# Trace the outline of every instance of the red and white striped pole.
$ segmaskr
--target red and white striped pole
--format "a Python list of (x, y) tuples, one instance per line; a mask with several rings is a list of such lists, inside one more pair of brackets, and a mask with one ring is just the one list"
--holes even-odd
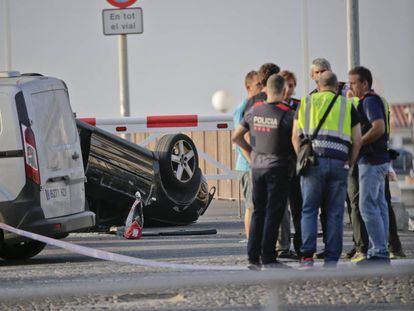
[(112, 133), (128, 133), (151, 132), (160, 132), (191, 131), (231, 130), (234, 128), (232, 115), (217, 115), (209, 116), (187, 115), (166, 115), (164, 116), (130, 117), (106, 118), (78, 118), (82, 121), (105, 130)]

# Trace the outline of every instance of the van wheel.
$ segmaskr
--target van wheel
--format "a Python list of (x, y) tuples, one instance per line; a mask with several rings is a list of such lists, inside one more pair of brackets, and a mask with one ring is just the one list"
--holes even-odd
[(4, 242), (0, 250), (0, 257), (7, 260), (16, 260), (27, 259), (33, 257), (41, 252), (47, 244), (38, 241), (32, 240), (28, 240), (30, 241), (25, 241), (17, 244), (9, 245)]
[(158, 142), (155, 148), (155, 150), (158, 155), (161, 177), (164, 182), (169, 185), (183, 188), (188, 186), (194, 179), (199, 177), (198, 170), (198, 154), (195, 146), (191, 138), (183, 134), (170, 134), (162, 137)]

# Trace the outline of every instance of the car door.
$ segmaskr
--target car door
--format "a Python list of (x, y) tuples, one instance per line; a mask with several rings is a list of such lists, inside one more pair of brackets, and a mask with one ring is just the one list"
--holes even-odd
[(34, 128), (37, 148), (39, 156), (39, 162), (41, 185), (41, 205), (46, 218), (52, 218), (76, 213), (84, 211), (85, 207), (85, 199), (84, 184), (85, 178), (81, 154), (80, 145), (74, 118), (70, 105), (68, 92), (62, 83), (48, 87), (48, 91), (33, 92), (30, 97), (31, 105), (29, 114), (31, 114), (33, 122), (32, 127)]

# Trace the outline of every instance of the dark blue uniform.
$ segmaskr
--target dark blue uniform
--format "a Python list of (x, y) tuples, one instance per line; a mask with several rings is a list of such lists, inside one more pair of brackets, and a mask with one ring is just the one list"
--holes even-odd
[(275, 247), (280, 224), (285, 211), (289, 188), (289, 168), (294, 152), (291, 140), (294, 113), (286, 104), (278, 102), (276, 103), (256, 103), (246, 115), (240, 124), (250, 130), (252, 151), (251, 156), (252, 160), (251, 164), (252, 172), (254, 210), (252, 216), (248, 245), (248, 258), (250, 263), (259, 263), (260, 259), (265, 264), (276, 262), (277, 255)]
[[(293, 238), (293, 244), (296, 254), (301, 257), (300, 249), (302, 244), (301, 231), (301, 222), (302, 204), (303, 202), (301, 193), (300, 178), (296, 173), (296, 157), (294, 153), (294, 160), (292, 163), (292, 171), (293, 175), (290, 181), (289, 196), (289, 205), (294, 226), (295, 232)], [(296, 111), (300, 104), (300, 99), (290, 98), (286, 102), (292, 111)]]
[[(385, 108), (382, 100), (378, 95), (371, 91), (360, 99), (360, 103), (357, 108), (361, 118), (361, 131), (363, 136), (372, 127), (371, 123), (376, 120), (384, 120), (387, 129), (389, 125), (387, 124), (389, 119), (387, 116), (388, 112)], [(386, 130), (382, 136), (371, 144), (362, 147), (360, 153), (360, 158), (358, 163), (376, 165), (386, 163), (390, 161), (388, 149), (389, 132)]]

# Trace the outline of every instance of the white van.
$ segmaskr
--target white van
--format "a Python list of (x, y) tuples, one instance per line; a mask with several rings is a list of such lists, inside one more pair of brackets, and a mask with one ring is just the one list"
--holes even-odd
[[(63, 238), (70, 232), (95, 225), (95, 214), (85, 209), (85, 178), (79, 139), (75, 121), (70, 105), (67, 87), (63, 81), (35, 74), (21, 75), (17, 72), (0, 72), (0, 222), (22, 229), (52, 237)], [(0, 231), (0, 257), (7, 259), (22, 259), (34, 256), (44, 248), (45, 244), (32, 240), (28, 240), (5, 231)]]

